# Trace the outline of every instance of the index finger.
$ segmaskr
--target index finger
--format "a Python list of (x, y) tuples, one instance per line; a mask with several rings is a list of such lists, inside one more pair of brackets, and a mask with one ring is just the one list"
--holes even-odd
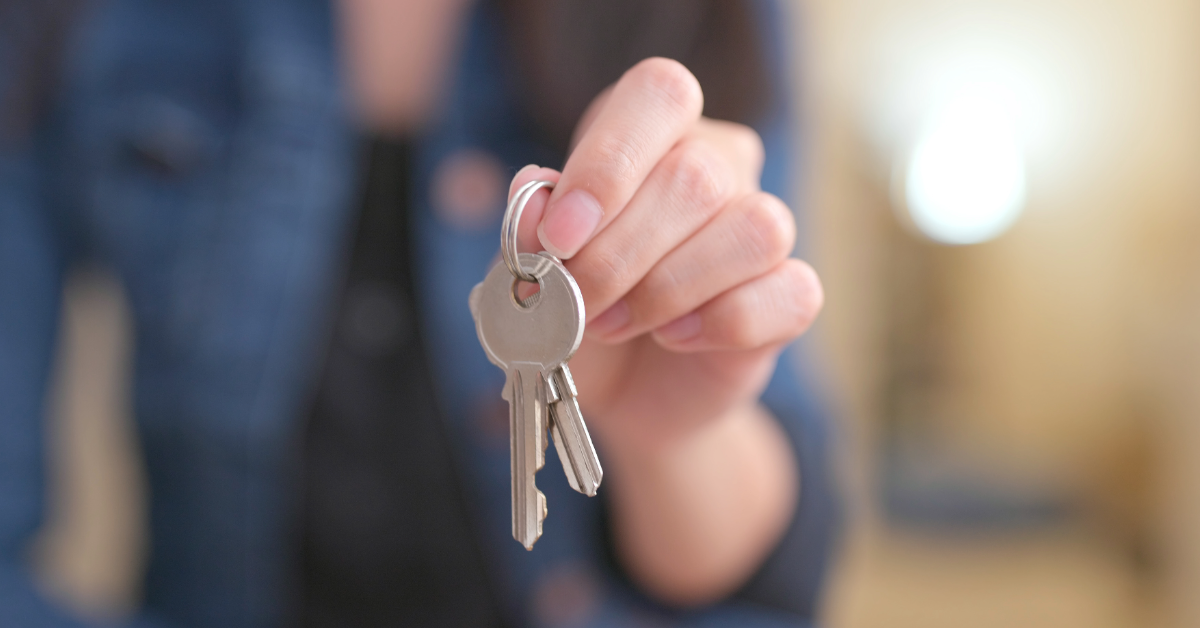
[(569, 258), (620, 213), (653, 168), (699, 118), (703, 107), (703, 97), (698, 81), (682, 64), (669, 59), (651, 58), (638, 63), (617, 82), (569, 158), (538, 227), (538, 236), (546, 250), (561, 258)]

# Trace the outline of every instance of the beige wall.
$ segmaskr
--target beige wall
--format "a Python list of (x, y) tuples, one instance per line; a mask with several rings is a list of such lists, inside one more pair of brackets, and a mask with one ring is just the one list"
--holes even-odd
[[(983, 463), (1078, 493), (1110, 540), (1148, 530), (1169, 585), (1166, 618), (1171, 625), (1200, 625), (1200, 576), (1200, 386), (1200, 308), (1200, 16), (1200, 4), (1176, 0), (1105, 2), (1073, 0), (955, 2), (930, 0), (814, 0), (794, 5), (809, 36), (801, 54), (812, 112), (811, 231), (816, 266), (826, 281), (828, 306), (816, 331), (854, 434), (850, 466), (863, 512), (877, 513), (870, 495), (885, 385), (894, 362), (887, 345), (896, 321), (896, 264), (917, 263), (937, 302), (927, 305), (940, 325), (927, 351), (944, 376), (926, 390), (946, 438)], [(1046, 127), (1029, 149), (1029, 206), (1010, 232), (991, 242), (957, 249), (921, 242), (897, 226), (888, 192), (891, 169), (930, 68), (967, 62), (981, 50), (991, 58), (1009, 56), (1047, 96)], [(946, 574), (983, 568), (966, 550), (961, 564), (941, 554)], [(881, 527), (878, 517), (868, 516), (856, 539)], [(839, 608), (836, 618), (854, 617), (855, 625), (882, 625)]]

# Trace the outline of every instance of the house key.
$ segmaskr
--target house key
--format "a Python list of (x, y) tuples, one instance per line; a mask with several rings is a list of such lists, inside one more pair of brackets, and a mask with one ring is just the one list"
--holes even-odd
[[(550, 186), (549, 182), (534, 181), (517, 192), (505, 217), (502, 246), (505, 265), (497, 264), (471, 292), (470, 305), (479, 338), (489, 360), (507, 372), (503, 398), (509, 401), (513, 536), (529, 550), (540, 536), (547, 511), (545, 496), (536, 486), (535, 475), (543, 466), (548, 431), (553, 434), (556, 449), (572, 489), (593, 497), (602, 479), (602, 470), (576, 400), (576, 391), (567, 363), (581, 343), (585, 320), (583, 297), (574, 279), (560, 261), (547, 253), (514, 255), (516, 225), (524, 205), (537, 189)], [(519, 299), (517, 289), (521, 281), (536, 282), (540, 290), (525, 299)]]

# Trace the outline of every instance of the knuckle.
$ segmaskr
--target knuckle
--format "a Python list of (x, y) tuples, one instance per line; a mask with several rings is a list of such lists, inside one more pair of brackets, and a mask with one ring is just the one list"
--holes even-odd
[(605, 136), (598, 139), (594, 155), (595, 159), (590, 166), (592, 175), (597, 179), (596, 184), (605, 187), (609, 186), (626, 187), (636, 182), (638, 173), (638, 161), (636, 145), (619, 136)]
[(663, 94), (683, 111), (691, 115), (698, 116), (703, 107), (703, 95), (698, 79), (682, 64), (675, 60), (658, 57), (642, 60), (630, 70), (631, 76), (654, 90)]
[(579, 284), (607, 293), (614, 290), (621, 291), (635, 281), (634, 270), (627, 258), (614, 251), (598, 252), (580, 255), (575, 260), (578, 270), (574, 273)]
[(756, 193), (747, 202), (743, 216), (752, 246), (762, 261), (773, 263), (785, 258), (791, 253), (795, 240), (795, 220), (789, 208), (778, 197), (765, 193)]
[(681, 294), (684, 288), (683, 279), (666, 267), (656, 267), (644, 278), (636, 290), (637, 295), (644, 300), (648, 298), (664, 309), (669, 309), (681, 299)]
[(727, 173), (707, 146), (697, 141), (687, 141), (676, 148), (673, 154), (673, 162), (670, 167), (673, 184), (683, 198), (687, 199), (688, 204), (701, 207), (717, 207), (723, 204), (731, 186)]

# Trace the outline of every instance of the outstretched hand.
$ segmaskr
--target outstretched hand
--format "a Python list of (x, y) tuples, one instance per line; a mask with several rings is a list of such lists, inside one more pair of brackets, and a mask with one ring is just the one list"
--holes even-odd
[(546, 250), (563, 259), (582, 290), (588, 319), (584, 341), (571, 364), (587, 421), (603, 452), (618, 552), (631, 575), (666, 602), (687, 605), (715, 600), (740, 586), (775, 543), (793, 514), (799, 487), (796, 462), (779, 425), (757, 402), (783, 347), (806, 330), (822, 307), (822, 287), (810, 265), (790, 257), (797, 232), (792, 212), (781, 200), (759, 189), (763, 155), (762, 140), (748, 126), (702, 118), (703, 96), (697, 80), (679, 62), (650, 58), (638, 64), (592, 103), (576, 130), (576, 144), (562, 172), (530, 165), (516, 175), (509, 194), (535, 178), (557, 182), (553, 192), (540, 191), (527, 205), (519, 234), (523, 250)]
[(700, 117), (704, 97), (696, 80), (682, 65), (666, 59), (649, 59), (637, 65), (593, 103), (576, 133), (577, 143), (562, 173), (530, 165), (516, 175), (511, 190), (538, 178), (557, 182), (552, 194), (541, 192), (527, 204), (520, 238), (528, 250), (544, 249), (563, 259), (583, 292), (588, 318), (585, 340), (572, 364), (590, 422), (605, 440), (653, 445), (683, 434), (739, 405), (755, 401), (771, 375), (779, 350), (806, 330), (821, 308), (823, 296), (819, 280), (810, 265), (791, 257), (796, 231), (793, 214), (781, 200), (759, 189), (764, 150), (757, 134), (747, 126)]

